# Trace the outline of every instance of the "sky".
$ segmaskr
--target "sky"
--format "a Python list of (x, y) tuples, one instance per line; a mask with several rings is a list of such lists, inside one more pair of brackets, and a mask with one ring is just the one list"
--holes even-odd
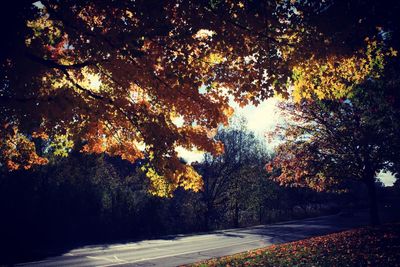
[[(248, 105), (241, 108), (237, 103), (232, 100), (229, 104), (235, 109), (235, 115), (239, 115), (244, 117), (247, 121), (247, 128), (252, 131), (260, 138), (264, 138), (266, 132), (274, 129), (277, 124), (283, 118), (279, 115), (279, 111), (276, 105), (278, 102), (278, 100), (274, 98), (270, 98), (260, 103), (257, 107), (253, 105)], [(180, 156), (190, 163), (197, 161), (201, 161), (203, 157), (203, 153), (200, 151), (189, 151), (182, 148), (177, 148), (176, 150)], [(274, 144), (267, 144), (271, 150)]]
[(248, 105), (242, 108), (240, 108), (238, 104), (232, 101), (231, 106), (235, 109), (235, 113), (242, 116), (246, 118), (247, 124), (248, 129), (252, 131), (257, 135), (264, 138), (265, 133), (274, 129), (277, 124), (282, 120), (279, 110), (276, 106), (279, 101), (275, 98), (270, 98), (260, 103), (257, 107), (253, 105)]
[(395, 178), (392, 173), (388, 172), (387, 173), (383, 172), (381, 172), (378, 174), (378, 178), (386, 185), (384, 186), (392, 186), (394, 183), (396, 179)]

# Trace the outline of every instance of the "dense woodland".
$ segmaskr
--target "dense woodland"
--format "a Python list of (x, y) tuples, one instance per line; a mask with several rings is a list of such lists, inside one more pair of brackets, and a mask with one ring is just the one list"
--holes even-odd
[[(397, 212), (400, 166), (400, 59), (399, 1), (383, 0), (316, 1), (310, 0), (243, 1), (225, 0), (140, 0), (134, 1), (23, 0), (4, 3), (1, 10), (0, 75), (0, 232), (3, 258), (11, 261), (86, 243), (103, 243), (266, 223), (331, 213), (346, 209), (369, 208), (371, 225), (380, 224), (379, 209), (393, 206), (392, 213)], [(266, 150), (266, 140), (247, 130), (243, 119), (235, 117), (231, 100), (240, 106), (257, 105), (273, 96), (278, 100), (285, 120), (266, 136), (278, 143), (273, 151)], [(204, 152), (204, 160), (188, 164), (177, 152), (182, 149)], [(382, 187), (376, 176), (381, 170), (390, 172), (398, 179), (391, 189)]]

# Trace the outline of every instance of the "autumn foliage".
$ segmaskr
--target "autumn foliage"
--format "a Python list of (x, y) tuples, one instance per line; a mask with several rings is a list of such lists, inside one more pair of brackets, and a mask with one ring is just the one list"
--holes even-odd
[[(62, 143), (68, 144), (60, 155), (67, 155), (72, 148), (86, 153), (104, 153), (134, 162), (140, 159), (146, 159), (144, 170), (152, 183), (153, 193), (161, 196), (169, 195), (179, 186), (196, 191), (202, 189), (202, 180), (190, 166), (186, 166), (179, 160), (177, 148), (196, 149), (217, 155), (223, 152), (223, 146), (212, 135), (219, 126), (226, 125), (233, 111), (229, 104), (230, 96), (241, 105), (254, 104), (275, 95), (287, 98), (294, 87), (294, 99), (307, 98), (314, 93), (320, 98), (343, 97), (353, 87), (347, 83), (358, 83), (369, 77), (377, 77), (377, 68), (383, 68), (386, 55), (396, 56), (397, 51), (391, 48), (381, 49), (382, 40), (375, 36), (394, 28), (390, 23), (382, 23), (378, 29), (375, 21), (359, 21), (355, 29), (352, 20), (336, 29), (326, 27), (324, 12), (335, 11), (335, 5), (318, 1), (181, 1), (177, 0), (121, 2), (68, 0), (64, 1), (43, 0), (34, 3), (23, 1), (11, 5), (4, 12), (4, 25), (13, 25), (5, 30), (1, 56), (0, 123), (0, 163), (13, 169), (29, 168), (33, 165), (46, 163), (41, 150), (33, 141), (34, 136), (45, 137), (46, 145), (51, 145), (62, 137)], [(357, 30), (357, 40), (353, 41), (348, 36)], [(347, 8), (356, 3), (343, 7), (338, 0), (335, 4), (340, 8)], [(18, 134), (7, 134), (8, 129), (15, 129)], [(321, 72), (325, 76), (318, 82)], [(349, 15), (346, 19), (357, 19)]]
[[(228, 104), (228, 94), (241, 104), (254, 103), (273, 95), (275, 91), (285, 94), (284, 84), (290, 75), (290, 66), (296, 61), (294, 45), (302, 41), (310, 32), (304, 30), (299, 4), (279, 1), (273, 3), (224, 1), (138, 1), (131, 5), (127, 2), (73, 1), (42, 1), (32, 4), (27, 2), (16, 4), (10, 12), (17, 15), (6, 19), (15, 22), (15, 28), (6, 32), (5, 52), (2, 58), (1, 124), (13, 129), (27, 140), (24, 149), (30, 152), (20, 150), (21, 146), (10, 147), (7, 143), (11, 136), (1, 129), (1, 162), (14, 169), (28, 168), (35, 164), (43, 164), (46, 160), (41, 158), (39, 149), (32, 144), (33, 133), (40, 133), (39, 137), (45, 135), (50, 145), (59, 135), (74, 143), (72, 148), (87, 153), (105, 153), (134, 162), (145, 157), (148, 162), (144, 167), (156, 195), (168, 195), (179, 186), (197, 191), (202, 187), (202, 180), (192, 168), (181, 163), (175, 148), (196, 149), (217, 154), (223, 153), (223, 146), (212, 138), (216, 128), (226, 124), (233, 111)], [(175, 120), (183, 120), (183, 124), (177, 124)]]
[(374, 228), (362, 228), (321, 236), (280, 245), (276, 245), (230, 256), (198, 263), (190, 266), (397, 266), (400, 259), (398, 248), (400, 240), (399, 224), (390, 224)]

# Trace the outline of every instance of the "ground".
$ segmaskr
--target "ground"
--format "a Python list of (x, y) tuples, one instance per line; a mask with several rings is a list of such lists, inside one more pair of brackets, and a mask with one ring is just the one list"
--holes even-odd
[(192, 266), (383, 266), (400, 266), (400, 223), (387, 224), (377, 227), (365, 227), (341, 232), (278, 245), (274, 245), (267, 247), (233, 255), (201, 262), (191, 265)]

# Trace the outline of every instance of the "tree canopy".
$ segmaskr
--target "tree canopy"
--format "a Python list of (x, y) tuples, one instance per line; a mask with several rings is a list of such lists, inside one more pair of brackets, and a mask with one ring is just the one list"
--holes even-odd
[[(45, 164), (46, 160), (36, 145), (39, 139), (67, 151), (71, 147), (89, 153), (105, 153), (131, 161), (146, 158), (148, 162), (144, 166), (156, 195), (168, 195), (179, 186), (197, 191), (202, 187), (201, 177), (190, 167), (179, 160), (176, 150), (179, 146), (189, 149), (195, 148), (216, 154), (223, 153), (223, 146), (213, 136), (219, 124), (227, 124), (232, 111), (228, 104), (228, 95), (233, 95), (235, 100), (243, 105), (250, 103), (256, 104), (273, 95), (288, 96), (290, 87), (294, 82), (300, 97), (307, 97), (309, 90), (322, 91), (309, 85), (313, 74), (322, 68), (341, 76), (356, 73), (355, 77), (325, 82), (339, 89), (347, 88), (346, 82), (360, 82), (373, 74), (375, 69), (369, 67), (371, 52), (374, 60), (397, 52), (390, 46), (381, 51), (379, 47), (381, 39), (389, 40), (387, 35), (397, 27), (393, 22), (395, 15), (382, 12), (382, 7), (392, 1), (350, 1), (347, 6), (338, 1), (291, 1), (287, 0), (267, 1), (179, 1), (73, 1), (42, 0), (34, 3), (30, 1), (17, 1), (4, 9), (2, 18), (3, 34), (0, 80), (0, 142), (1, 164), (11, 169), (30, 168), (36, 164)], [(325, 17), (335, 18), (344, 11), (350, 14), (339, 27), (330, 27)], [(393, 4), (393, 10), (398, 10), (398, 4)], [(320, 93), (322, 99), (329, 96), (324, 93)], [(179, 119), (183, 119), (183, 125), (175, 122)], [(368, 9), (371, 5), (375, 7), (372, 12)], [(356, 30), (357, 36), (351, 36)], [(333, 96), (344, 96), (340, 93)]]
[[(71, 141), (84, 152), (95, 153), (107, 153), (132, 161), (145, 157), (151, 160), (146, 166), (148, 175), (154, 186), (156, 194), (167, 195), (178, 186), (198, 190), (202, 185), (201, 179), (191, 167), (180, 163), (175, 150), (178, 146), (190, 149), (194, 147), (217, 154), (223, 151), (223, 146), (212, 138), (214, 129), (226, 123), (233, 110), (229, 107), (227, 94), (232, 94), (244, 104), (250, 101), (256, 102), (271, 95), (289, 76), (288, 68), (283, 57), (288, 57), (297, 41), (296, 32), (299, 24), (294, 22), (300, 17), (284, 2), (267, 3), (255, 2), (159, 1), (112, 2), (94, 1), (41, 1), (33, 3), (26, 1), (10, 11), (16, 18), (6, 17), (16, 24), (13, 29), (7, 31), (2, 58), (1, 121), (1, 140), (2, 164), (11, 169), (28, 168), (35, 164), (43, 164), (47, 162), (35, 149), (34, 138), (48, 139), (50, 143), (60, 135)], [(184, 118), (183, 126), (173, 122), (178, 118)], [(267, 64), (270, 71), (267, 78), (264, 72)], [(278, 50), (284, 54), (278, 57)]]

